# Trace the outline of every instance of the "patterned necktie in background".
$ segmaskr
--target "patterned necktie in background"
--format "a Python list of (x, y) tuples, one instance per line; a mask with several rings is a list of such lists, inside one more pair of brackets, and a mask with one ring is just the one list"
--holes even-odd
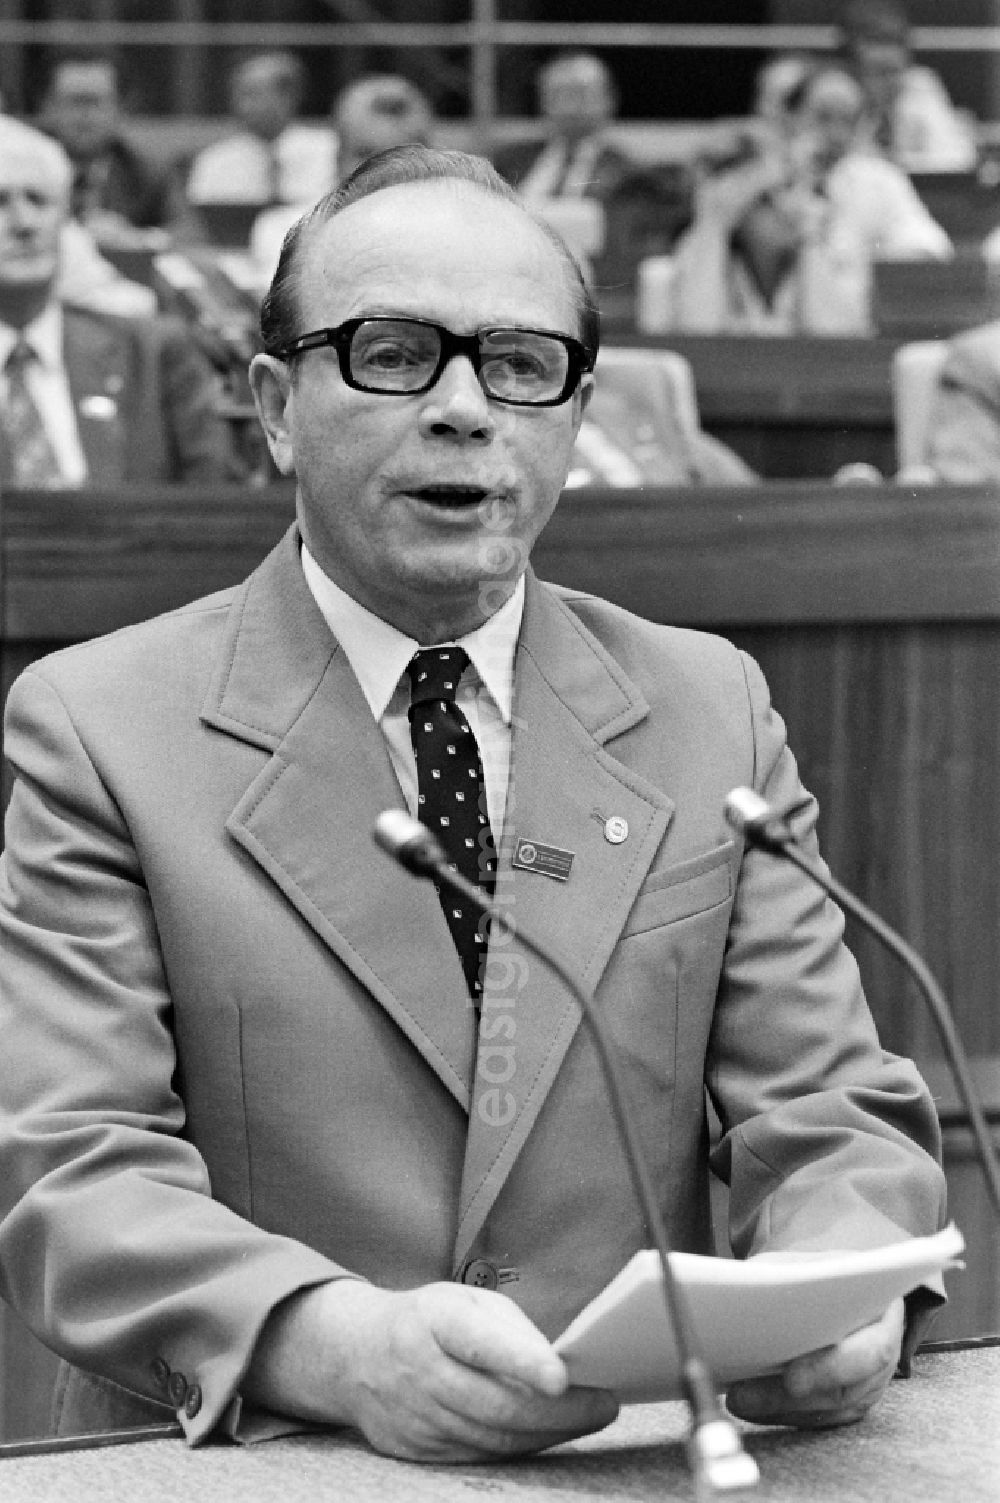
[[(455, 699), (459, 681), (469, 659), (463, 648), (455, 646), (424, 648), (415, 654), (407, 668), (411, 683), (410, 728), (418, 775), (418, 818), (438, 837), (452, 867), (491, 898), (495, 885), (496, 853), (489, 821), (481, 758), (475, 736)], [(482, 970), (488, 943), (488, 920), (456, 896), (438, 886), (439, 897), (466, 976), (470, 995), (477, 1000), (482, 993)]]
[(51, 488), (61, 486), (63, 479), (57, 457), (28, 384), (28, 367), (37, 357), (26, 341), (20, 339), (10, 351), (5, 366), (7, 389), (0, 415), (8, 457), (9, 483), (22, 488)]

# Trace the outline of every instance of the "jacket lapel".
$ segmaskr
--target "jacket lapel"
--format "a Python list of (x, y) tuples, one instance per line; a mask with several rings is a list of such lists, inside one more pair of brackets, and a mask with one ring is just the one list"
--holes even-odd
[(232, 812), (227, 828), (346, 967), (385, 1008), (461, 1104), (469, 1108), (476, 1022), (458, 958), (432, 885), (416, 881), (373, 847), (371, 832), (377, 815), (387, 807), (402, 807), (402, 797), (382, 737), (346, 657), (328, 629), (305, 584), (298, 555), (298, 536), (294, 528), (243, 588), (233, 605), (226, 647), (202, 716), (208, 723), (270, 751), (271, 757)]
[(127, 400), (127, 344), (115, 335), (110, 326), (88, 317), (78, 317), (67, 307), (64, 311), (64, 357), (80, 440), (86, 461), (89, 483), (99, 485), (114, 485), (124, 480), (126, 465), (126, 434), (121, 405)]
[[(515, 920), (566, 960), (591, 993), (600, 979), (669, 822), (673, 806), (668, 797), (615, 759), (605, 747), (649, 714), (642, 695), (610, 655), (557, 596), (530, 576), (517, 663), (511, 786), (497, 882), (497, 898)], [(456, 1266), (465, 1259), (540, 1111), (581, 1019), (571, 992), (517, 942), (492, 935), (455, 1253)], [(573, 862), (566, 883), (511, 865), (519, 840), (571, 850)]]

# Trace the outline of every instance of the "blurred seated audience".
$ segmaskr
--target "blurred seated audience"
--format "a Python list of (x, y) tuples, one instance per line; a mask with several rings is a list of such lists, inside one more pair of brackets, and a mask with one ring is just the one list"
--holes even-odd
[(539, 70), (537, 88), (544, 133), (542, 138), (499, 145), (493, 153), (494, 164), (527, 204), (552, 223), (596, 282), (632, 274), (638, 255), (669, 249), (691, 214), (689, 172), (672, 163), (656, 167), (638, 163), (608, 135), (618, 107), (617, 89), (610, 71), (601, 58), (585, 51), (558, 53)]
[(978, 155), (974, 121), (968, 112), (956, 109), (941, 78), (933, 70), (912, 61), (909, 17), (899, 0), (848, 0), (841, 17), (841, 53), (860, 81), (866, 97), (869, 139), (879, 150), (909, 172), (938, 172), (974, 170)]
[(787, 145), (762, 139), (735, 162), (705, 173), (696, 191), (694, 222), (677, 243), (671, 290), (672, 327), (693, 332), (860, 334), (871, 333), (871, 266), (878, 259), (948, 258), (953, 249), (947, 233), (933, 220), (903, 170), (859, 144), (864, 105), (859, 83), (841, 64), (818, 64), (789, 103), (796, 125)]
[[(412, 144), (433, 145), (435, 113), (430, 101), (417, 86), (405, 77), (391, 74), (370, 74), (362, 77), (343, 89), (334, 101), (331, 113), (337, 142), (338, 181), (344, 181), (366, 157), (391, 148)], [(262, 211), (256, 218), (250, 233), (250, 256), (257, 273), (261, 291), (266, 290), (273, 276), (284, 235), (303, 211), (303, 205), (278, 205)]]
[(566, 483), (567, 488), (594, 485), (618, 487), (681, 486), (694, 484), (739, 485), (752, 484), (760, 478), (734, 451), (702, 430), (698, 416), (693, 377), (688, 363), (675, 352), (604, 346), (598, 358), (596, 386), (579, 430)]
[(243, 479), (230, 430), (218, 409), (218, 383), (209, 365), (182, 324), (159, 318), (123, 318), (73, 307), (57, 293), (60, 259), (65, 250), (64, 229), (70, 221), (72, 166), (62, 147), (48, 135), (10, 117), (0, 117), (0, 483), (30, 488), (180, 481), (207, 483)]
[(197, 152), (192, 161), (185, 188), (191, 205), (214, 203), (275, 204), (307, 205), (326, 193), (336, 180), (336, 140), (326, 126), (304, 124), (298, 120), (304, 88), (304, 69), (296, 54), (284, 51), (267, 51), (242, 59), (230, 77), (230, 103), (239, 129)]
[(607, 128), (617, 112), (617, 91), (613, 77), (601, 58), (590, 53), (578, 51), (558, 54), (540, 69), (537, 80), (538, 101), (545, 132), (543, 138), (511, 143), (496, 150), (494, 164), (526, 201), (534, 204), (552, 198), (602, 198), (617, 186), (633, 165), (624, 151), (607, 139)]
[(960, 332), (948, 341), (939, 375), (937, 393), (931, 405), (926, 442), (926, 462), (935, 478), (950, 483), (1000, 482), (1000, 320)]
[(156, 166), (128, 140), (121, 115), (119, 70), (113, 57), (83, 53), (59, 57), (50, 69), (39, 124), (63, 146), (73, 165), (72, 216), (89, 230), (99, 244), (129, 243), (133, 230), (167, 226), (176, 211), (168, 170)]

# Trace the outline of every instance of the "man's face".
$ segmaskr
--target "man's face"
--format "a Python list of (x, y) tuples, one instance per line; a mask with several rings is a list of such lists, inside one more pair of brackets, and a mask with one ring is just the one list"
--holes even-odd
[(865, 39), (856, 44), (856, 56), (858, 68), (865, 90), (873, 106), (878, 109), (886, 109), (892, 105), (901, 88), (909, 62), (908, 50), (902, 43), (886, 40)]
[(540, 100), (542, 113), (558, 131), (571, 136), (585, 135), (606, 123), (612, 114), (612, 103), (606, 76), (600, 65), (589, 59), (577, 59), (569, 62), (552, 71), (543, 81)]
[(809, 144), (815, 164), (822, 169), (829, 168), (848, 152), (856, 142), (864, 104), (860, 85), (847, 73), (831, 71), (819, 76), (808, 91), (803, 104), (801, 119), (803, 137)]
[(0, 148), (0, 298), (20, 297), (33, 290), (48, 289), (57, 273), (60, 232), (67, 214), (67, 186), (43, 153), (22, 143), (7, 139)]
[[(589, 377), (565, 403), (552, 407), (514, 407), (487, 398), (466, 355), (455, 355), (430, 391), (409, 395), (377, 395), (352, 389), (344, 381), (332, 348), (297, 356), (294, 373), (259, 356), (253, 376), (266, 423), (266, 386), (274, 381), (284, 386), (280, 421), (288, 430), (271, 447), (280, 468), (297, 474), (299, 516), (306, 542), (327, 574), (370, 610), (422, 641), (438, 640), (470, 629), (498, 609), (522, 573), (535, 540), (557, 503), (590, 384)], [(461, 335), (489, 325), (533, 327), (578, 336), (578, 322), (565, 266), (557, 250), (518, 208), (465, 184), (430, 182), (384, 189), (335, 216), (304, 249), (299, 300), (302, 334), (366, 314), (399, 314), (429, 319)]]
[(74, 159), (84, 160), (102, 151), (115, 134), (118, 121), (117, 83), (113, 69), (102, 62), (74, 62), (61, 65), (55, 72), (47, 103), (46, 124)]
[(275, 140), (295, 117), (296, 109), (295, 87), (280, 64), (269, 59), (263, 58), (246, 65), (234, 81), (232, 92), (233, 111), (247, 130), (267, 141)]

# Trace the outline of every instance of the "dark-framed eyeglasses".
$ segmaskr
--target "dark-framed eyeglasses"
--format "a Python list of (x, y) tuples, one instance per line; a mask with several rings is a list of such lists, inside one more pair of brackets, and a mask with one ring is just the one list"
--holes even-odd
[(344, 383), (362, 392), (389, 395), (416, 395), (431, 389), (456, 354), (468, 357), (486, 396), (493, 400), (511, 405), (554, 406), (568, 400), (583, 375), (593, 369), (596, 356), (579, 341), (560, 332), (519, 327), (484, 327), (469, 335), (458, 335), (443, 326), (418, 318), (379, 315), (353, 318), (337, 326), (303, 334), (276, 352), (277, 358), (287, 361), (309, 351), (329, 346), (335, 349)]

